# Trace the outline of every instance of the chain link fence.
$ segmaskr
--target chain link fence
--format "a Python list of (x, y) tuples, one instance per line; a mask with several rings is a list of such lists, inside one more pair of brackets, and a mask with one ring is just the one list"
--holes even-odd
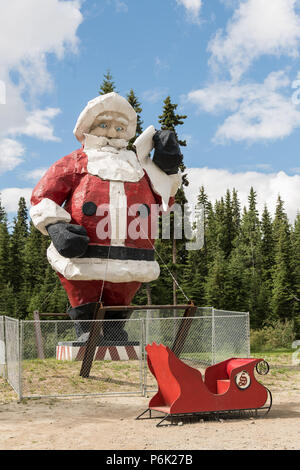
[[(201, 313), (206, 315), (189, 318), (175, 317), (163, 318), (154, 318), (148, 319), (146, 329), (146, 344), (154, 342), (158, 344), (161, 343), (173, 350), (178, 357), (186, 364), (203, 372), (207, 366), (217, 363), (232, 357), (250, 357), (249, 315), (244, 313), (235, 314), (214, 309), (197, 309), (196, 316)], [(155, 379), (145, 365), (144, 384), (145, 393), (155, 390), (156, 384)]]
[(4, 327), (5, 317), (1, 315), (0, 320), (0, 377), (6, 377), (6, 363), (5, 344), (5, 325)]
[(18, 395), (19, 398), (21, 398), (21, 372), (20, 368), (21, 364), (20, 348), (21, 344), (20, 339), (20, 324), (19, 320), (13, 318), (5, 317), (4, 326), (5, 324), (5, 347), (6, 369), (6, 378), (8, 382)]
[[(23, 321), (21, 340), (23, 345), (22, 360), (22, 397), (86, 395), (115, 394), (142, 394), (142, 363), (141, 358), (142, 336), (142, 322), (138, 319), (129, 320), (81, 321), (62, 320), (58, 321)], [(87, 345), (87, 339), (93, 327), (96, 331), (96, 341), (91, 371), (81, 370)]]
[[(167, 309), (133, 310), (129, 320), (96, 320), (92, 321), (48, 320), (20, 321), (6, 317), (0, 319), (0, 349), (1, 341), (5, 344), (4, 355), (0, 353), (0, 368), (2, 358), (4, 365), (6, 351), (6, 378), (20, 398), (75, 396), (138, 394), (143, 395), (156, 390), (157, 384), (148, 367), (145, 346), (154, 342), (170, 347), (180, 359), (189, 365), (203, 371), (207, 366), (231, 357), (250, 357), (249, 314), (216, 310), (211, 307), (196, 309), (195, 317), (183, 317), (184, 310)], [(88, 348), (91, 362), (86, 361)], [(96, 339), (91, 345), (91, 337)]]

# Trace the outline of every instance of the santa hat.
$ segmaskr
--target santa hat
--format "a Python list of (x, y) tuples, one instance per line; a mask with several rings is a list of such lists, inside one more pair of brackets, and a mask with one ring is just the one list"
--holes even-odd
[(136, 133), (137, 115), (133, 108), (126, 99), (114, 92), (113, 92), (100, 96), (88, 102), (87, 106), (85, 108), (81, 113), (79, 117), (73, 132), (76, 138), (82, 143), (84, 139), (84, 134), (88, 134), (95, 120), (100, 113), (107, 112), (117, 112), (126, 117), (129, 122), (126, 136), (129, 140), (134, 137)]

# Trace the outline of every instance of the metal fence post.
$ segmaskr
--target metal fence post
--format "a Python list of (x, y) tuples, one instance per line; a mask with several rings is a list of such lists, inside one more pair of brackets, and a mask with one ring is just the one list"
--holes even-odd
[(19, 380), (18, 397), (21, 402), (22, 398), (22, 378), (23, 366), (22, 362), (23, 358), (23, 320), (22, 320), (18, 322), (18, 346), (19, 352), (18, 350), (19, 364), (18, 372), (19, 376), (18, 378)]
[(145, 351), (146, 343), (146, 335), (148, 332), (146, 331), (148, 327), (148, 318), (143, 318), (141, 319), (142, 325), (142, 340), (141, 355), (143, 362), (143, 395), (145, 398), (147, 391), (147, 373), (148, 369), (146, 357), (146, 349)]
[(250, 314), (251, 313), (247, 312), (247, 345), (248, 357), (252, 356), (251, 355), (250, 337)]
[(4, 341), (5, 355), (5, 378), (8, 383), (8, 364), (7, 347), (8, 349), (7, 344), (6, 327), (7, 318), (8, 317), (4, 316), (4, 335), (5, 343)]
[(213, 306), (212, 309), (212, 315), (211, 319), (212, 325), (211, 324), (212, 330), (212, 346), (211, 344), (212, 352), (212, 364), (215, 364), (215, 310)]
[(0, 376), (1, 374), (4, 379), (7, 379), (7, 368), (6, 349), (5, 329), (5, 316), (2, 316), (1, 319), (1, 346), (0, 344), (1, 350), (1, 362), (0, 366), (2, 370), (0, 372)]
[(144, 396), (144, 389), (143, 376), (144, 372), (143, 367), (143, 325), (141, 317), (139, 320), (140, 326), (140, 339), (139, 344), (140, 348), (139, 350), (140, 372), (140, 381), (141, 395)]

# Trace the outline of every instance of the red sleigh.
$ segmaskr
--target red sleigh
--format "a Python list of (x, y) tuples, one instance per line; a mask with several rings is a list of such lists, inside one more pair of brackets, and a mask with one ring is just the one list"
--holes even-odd
[[(191, 367), (184, 363), (167, 347), (154, 343), (146, 347), (148, 365), (158, 384), (158, 391), (149, 402), (149, 408), (136, 418), (139, 419), (149, 411), (149, 417), (153, 418), (152, 411), (161, 412), (166, 416), (156, 426), (160, 426), (162, 422), (169, 418), (211, 414), (225, 414), (239, 411), (264, 410), (268, 413), (272, 405), (272, 396), (270, 391), (255, 379), (254, 369), (261, 374), (266, 374), (269, 369), (268, 364), (262, 359), (246, 358), (248, 359), (232, 358), (206, 368), (204, 380), (200, 371)], [(268, 397), (270, 403), (265, 407)]]

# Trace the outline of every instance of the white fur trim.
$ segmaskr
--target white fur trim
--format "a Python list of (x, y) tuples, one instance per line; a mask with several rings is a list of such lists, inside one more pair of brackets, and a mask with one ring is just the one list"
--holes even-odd
[(88, 102), (87, 106), (85, 108), (81, 113), (79, 117), (73, 132), (77, 139), (82, 143), (84, 139), (84, 134), (89, 133), (90, 130), (96, 118), (100, 113), (107, 112), (117, 112), (126, 116), (129, 122), (127, 129), (127, 136), (129, 140), (135, 136), (137, 121), (137, 115), (133, 107), (129, 104), (127, 100), (116, 93), (112, 92), (104, 95), (101, 95), (94, 99)]
[[(152, 188), (155, 192), (161, 196), (163, 209), (165, 212), (168, 208), (168, 204), (170, 197), (175, 195), (181, 183), (181, 179), (180, 175), (172, 175), (168, 175), (161, 170), (149, 157), (144, 163), (143, 167), (147, 174), (150, 180)], [(175, 176), (176, 179), (172, 178)]]
[(173, 175), (168, 175), (164, 172), (149, 158), (149, 154), (153, 148), (153, 137), (156, 131), (154, 126), (149, 126), (136, 140), (134, 144), (136, 148), (138, 159), (140, 160), (142, 167), (146, 172), (151, 182), (152, 188), (155, 192), (161, 196), (163, 209), (165, 211), (167, 211), (169, 199), (175, 195), (182, 182), (182, 176), (180, 173)]
[(111, 245), (123, 246), (125, 245), (125, 241), (127, 234), (127, 198), (125, 192), (124, 183), (122, 182), (110, 181), (110, 211), (111, 233)]
[(47, 251), (48, 260), (54, 270), (60, 273), (68, 280), (105, 280), (112, 283), (135, 282), (150, 282), (157, 279), (160, 273), (159, 264), (155, 261), (118, 260), (110, 260), (95, 258), (66, 258), (60, 255), (52, 244), (51, 244)]
[(151, 125), (135, 140), (134, 145), (136, 149), (137, 155), (142, 165), (146, 158), (147, 159), (154, 146), (153, 139), (154, 134), (155, 136), (156, 130), (153, 125)]
[(34, 225), (43, 235), (48, 235), (46, 228), (48, 225), (53, 224), (59, 222), (67, 222), (67, 223), (71, 221), (71, 215), (67, 211), (50, 199), (46, 198), (39, 203), (31, 208), (29, 212)]

